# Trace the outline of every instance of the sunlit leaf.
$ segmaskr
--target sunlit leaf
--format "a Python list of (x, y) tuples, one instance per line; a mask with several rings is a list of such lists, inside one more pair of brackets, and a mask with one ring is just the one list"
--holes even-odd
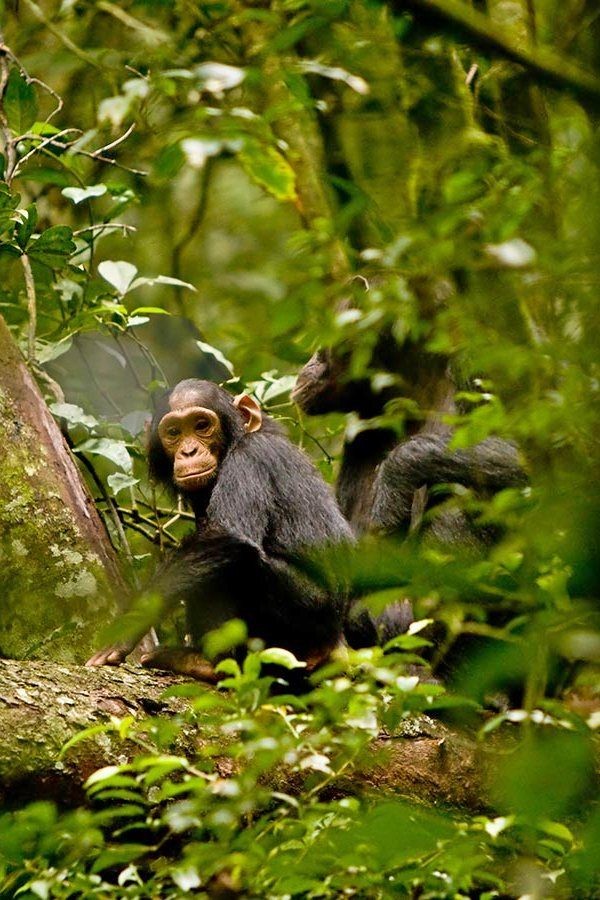
[(99, 424), (95, 417), (85, 413), (82, 408), (76, 405), (67, 403), (52, 403), (50, 406), (51, 411), (57, 418), (61, 418), (68, 422), (68, 424), (73, 425), (81, 424), (88, 428), (94, 428)]
[(292, 201), (296, 199), (295, 176), (293, 169), (280, 152), (271, 146), (263, 145), (256, 141), (247, 141), (239, 154), (240, 161), (250, 178), (266, 190), (277, 199), (283, 201)]
[(200, 86), (208, 92), (218, 94), (231, 89), (241, 84), (245, 77), (245, 71), (239, 68), (221, 63), (210, 62), (200, 64), (194, 71)]
[(88, 453), (94, 455), (98, 455), (107, 459), (115, 464), (125, 472), (128, 473), (132, 471), (132, 461), (126, 446), (124, 442), (108, 438), (91, 438), (80, 444), (75, 448), (75, 452), (80, 453)]
[(98, 272), (105, 280), (115, 288), (120, 295), (126, 294), (130, 287), (138, 271), (136, 266), (126, 261), (107, 261), (101, 262), (98, 266)]
[(123, 473), (118, 472), (110, 474), (107, 478), (107, 481), (113, 495), (116, 496), (123, 490), (131, 488), (140, 482), (139, 480)]
[(84, 188), (72, 187), (66, 187), (61, 192), (67, 199), (71, 199), (76, 205), (79, 204), (85, 200), (102, 196), (107, 193), (107, 187), (103, 184), (96, 184)]

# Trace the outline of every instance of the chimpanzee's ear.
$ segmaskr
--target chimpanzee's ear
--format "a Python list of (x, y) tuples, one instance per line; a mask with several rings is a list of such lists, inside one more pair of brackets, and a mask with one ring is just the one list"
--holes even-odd
[(242, 394), (234, 399), (234, 404), (239, 410), (244, 420), (245, 426), (245, 431), (249, 433), (257, 431), (262, 427), (262, 412), (259, 405), (255, 399), (246, 394)]

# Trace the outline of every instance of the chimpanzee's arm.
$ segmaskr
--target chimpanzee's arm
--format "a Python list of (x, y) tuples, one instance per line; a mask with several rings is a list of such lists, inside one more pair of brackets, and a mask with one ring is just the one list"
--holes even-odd
[(465, 450), (448, 450), (448, 438), (437, 436), (418, 436), (401, 444), (390, 453), (381, 466), (376, 479), (373, 513), (373, 525), (386, 531), (407, 531), (410, 525), (413, 500), (416, 491), (422, 487), (431, 487), (438, 484), (460, 484), (472, 489), (493, 493), (508, 487), (523, 485), (527, 479), (519, 461), (516, 448), (508, 442), (497, 438), (489, 438)]

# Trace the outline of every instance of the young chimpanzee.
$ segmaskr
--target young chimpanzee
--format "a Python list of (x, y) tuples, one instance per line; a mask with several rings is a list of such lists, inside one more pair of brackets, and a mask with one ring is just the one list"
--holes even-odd
[[(163, 565), (148, 592), (160, 596), (166, 608), (183, 599), (186, 606), (189, 631), (195, 646), (188, 648), (161, 648), (141, 658), (145, 665), (181, 672), (206, 680), (215, 680), (214, 670), (198, 650), (204, 634), (234, 617), (245, 620), (250, 638), (260, 638), (267, 646), (285, 647), (306, 663), (308, 671), (324, 661), (340, 642), (349, 605), (343, 587), (328, 589), (318, 586), (293, 566), (294, 559), (305, 551), (352, 541), (352, 534), (329, 488), (303, 453), (291, 444), (277, 424), (264, 414), (253, 399), (245, 395), (234, 399), (226, 390), (209, 382), (192, 379), (180, 382), (164, 399), (154, 415), (149, 436), (149, 466), (152, 477), (182, 493), (189, 500), (196, 518), (196, 532)], [(88, 661), (88, 665), (118, 664), (130, 653), (141, 634), (99, 652)]]

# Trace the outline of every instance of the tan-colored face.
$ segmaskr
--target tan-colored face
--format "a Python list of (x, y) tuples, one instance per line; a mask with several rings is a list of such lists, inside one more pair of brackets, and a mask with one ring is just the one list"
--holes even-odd
[(158, 427), (158, 434), (165, 452), (173, 461), (173, 480), (178, 488), (187, 492), (199, 491), (205, 487), (216, 477), (220, 460), (224, 447), (224, 437), (218, 416), (213, 410), (199, 406), (188, 406), (181, 409), (173, 409), (162, 418)]

